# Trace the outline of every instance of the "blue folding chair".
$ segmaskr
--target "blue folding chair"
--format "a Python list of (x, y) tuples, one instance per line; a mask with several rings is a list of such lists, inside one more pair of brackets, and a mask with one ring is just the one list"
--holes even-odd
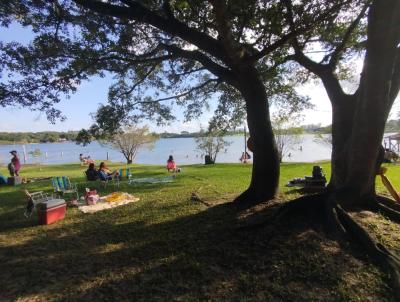
[(99, 179), (101, 183), (102, 183), (104, 188), (106, 188), (109, 182), (112, 181), (115, 189), (116, 185), (119, 189), (119, 178), (117, 177), (112, 177), (108, 175), (108, 174), (103, 171), (100, 170), (98, 171), (99, 175)]
[(77, 201), (78, 199), (79, 201), (79, 197), (78, 190), (76, 184), (72, 184), (69, 179), (69, 178), (65, 176), (60, 176), (62, 177), (52, 177), (52, 183), (54, 190), (55, 193), (61, 196), (65, 194), (76, 194)]

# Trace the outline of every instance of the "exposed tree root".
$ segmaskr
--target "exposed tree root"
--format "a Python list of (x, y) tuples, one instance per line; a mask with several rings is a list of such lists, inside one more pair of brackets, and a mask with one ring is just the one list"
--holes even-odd
[(397, 222), (400, 222), (400, 212), (393, 209), (381, 203), (377, 203), (377, 209), (386, 216), (390, 219)]
[[(282, 218), (290, 214), (310, 213), (314, 215), (312, 219), (315, 221), (321, 221), (330, 237), (335, 240), (341, 245), (350, 243), (357, 241), (363, 248), (369, 256), (389, 274), (396, 301), (400, 301), (400, 258), (391, 252), (381, 244), (373, 239), (366, 230), (353, 219), (339, 204), (336, 194), (325, 192), (325, 193), (303, 196), (285, 204), (268, 220), (238, 228), (237, 230), (244, 231), (251, 231), (270, 226), (282, 220)], [(374, 209), (382, 211), (390, 218), (400, 222), (400, 213), (395, 206), (393, 207), (393, 202), (378, 195), (377, 200), (377, 205)], [(270, 239), (274, 236), (275, 232), (273, 227), (270, 235)], [(372, 204), (368, 203), (365, 206), (369, 208)]]
[(361, 226), (345, 211), (338, 205), (336, 208), (341, 223), (351, 237), (355, 239), (361, 243), (370, 257), (371, 257), (377, 261), (379, 265), (389, 272), (394, 294), (397, 300), (400, 300), (400, 259), (395, 255), (388, 250), (381, 244), (376, 242), (368, 233), (365, 229)]
[(326, 201), (325, 203), (324, 210), (326, 218), (326, 224), (327, 232), (331, 237), (339, 242), (340, 242), (345, 238), (347, 238), (347, 232), (340, 221), (337, 211), (336, 206), (337, 205), (332, 195)]
[(275, 197), (274, 194), (267, 194), (263, 192), (259, 194), (253, 189), (252, 188), (248, 188), (247, 190), (242, 193), (233, 200), (233, 205), (239, 210), (243, 210), (251, 207), (255, 205), (260, 204), (269, 200), (271, 200)]
[(377, 202), (381, 203), (390, 208), (399, 212), (400, 212), (400, 203), (397, 203), (396, 201), (386, 197), (385, 196), (377, 195), (376, 198)]
[(308, 195), (300, 197), (292, 201), (287, 202), (281, 207), (277, 211), (269, 220), (267, 220), (238, 227), (237, 230), (242, 231), (248, 231), (260, 229), (265, 227), (283, 218), (292, 213), (297, 213), (312, 209), (315, 210), (322, 206), (325, 199), (328, 195), (325, 193), (319, 193), (321, 194)]
[[(394, 295), (398, 301), (400, 298), (400, 261), (399, 257), (392, 253), (384, 246), (373, 239), (366, 230), (353, 219), (337, 202), (335, 194), (332, 194), (326, 199), (324, 208), (326, 216), (326, 224), (329, 234), (333, 235), (336, 240), (341, 244), (343, 239), (345, 239), (351, 243), (354, 240), (359, 242), (363, 247), (369, 256), (373, 259), (385, 270), (389, 273)], [(384, 208), (386, 214), (398, 218), (400, 213), (382, 204), (377, 207), (382, 211)]]
[(329, 196), (330, 195), (326, 192), (320, 193), (309, 195), (305, 195), (291, 201), (283, 205), (278, 214), (280, 216), (286, 215), (286, 214), (295, 212), (295, 213), (312, 210), (317, 210), (321, 209), (324, 205), (324, 203)]

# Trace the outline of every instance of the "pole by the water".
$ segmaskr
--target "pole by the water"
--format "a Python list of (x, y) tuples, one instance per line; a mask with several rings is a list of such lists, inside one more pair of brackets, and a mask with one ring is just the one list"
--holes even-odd
[(24, 144), (23, 146), (23, 154), (24, 164), (25, 164), (27, 159), (26, 154), (26, 148)]
[(245, 157), (247, 154), (247, 143), (246, 130), (246, 126), (244, 126), (244, 143), (245, 149), (244, 147), (245, 153)]
[(108, 162), (109, 159), (109, 152), (107, 150), (106, 158)]

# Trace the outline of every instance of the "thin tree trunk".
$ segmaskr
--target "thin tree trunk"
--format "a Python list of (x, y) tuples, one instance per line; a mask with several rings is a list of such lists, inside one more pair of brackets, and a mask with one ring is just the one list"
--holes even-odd
[(247, 118), (250, 135), (254, 146), (253, 155), (253, 162), (252, 177), (250, 185), (247, 191), (246, 191), (235, 200), (238, 202), (247, 202), (252, 204), (256, 204), (274, 198), (278, 190), (279, 178), (279, 164), (278, 153), (272, 129), (269, 113), (268, 103), (264, 85), (260, 79), (255, 68), (250, 68), (241, 72), (240, 83), (240, 90), (246, 102)]

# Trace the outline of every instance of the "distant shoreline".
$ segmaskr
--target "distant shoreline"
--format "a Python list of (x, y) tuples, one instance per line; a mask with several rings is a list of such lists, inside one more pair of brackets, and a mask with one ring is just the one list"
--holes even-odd
[[(43, 143), (37, 142), (30, 142), (32, 143), (22, 142), (6, 141), (0, 141), (0, 145), (28, 145), (41, 144)], [(55, 143), (60, 143), (58, 142), (52, 142)], [(68, 140), (67, 142), (69, 142)], [(49, 141), (48, 143), (50, 143)], [(63, 141), (62, 143), (64, 143)]]

